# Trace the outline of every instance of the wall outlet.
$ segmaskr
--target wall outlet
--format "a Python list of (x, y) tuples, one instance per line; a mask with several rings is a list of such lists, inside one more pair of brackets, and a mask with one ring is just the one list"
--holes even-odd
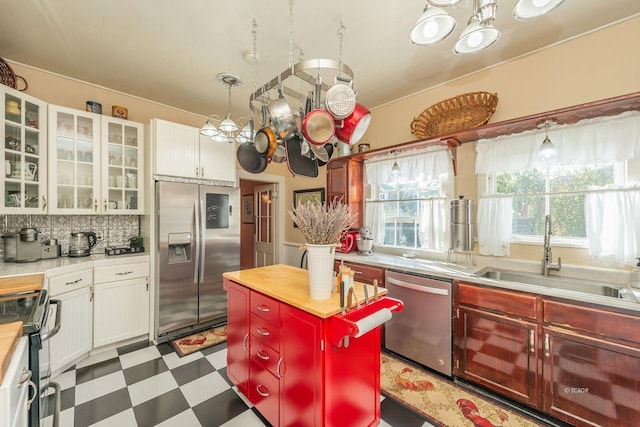
[(103, 231), (97, 231), (95, 232), (97, 240), (102, 240), (103, 238)]

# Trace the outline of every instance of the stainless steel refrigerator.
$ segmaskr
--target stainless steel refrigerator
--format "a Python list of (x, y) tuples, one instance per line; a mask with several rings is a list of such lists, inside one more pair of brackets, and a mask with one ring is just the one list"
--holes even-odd
[(222, 284), (222, 272), (240, 270), (240, 197), (238, 188), (221, 187), (187, 183), (156, 181), (156, 197), (158, 232), (158, 300), (157, 335), (159, 340), (167, 340), (186, 332), (203, 328), (209, 325), (226, 321), (227, 299)]

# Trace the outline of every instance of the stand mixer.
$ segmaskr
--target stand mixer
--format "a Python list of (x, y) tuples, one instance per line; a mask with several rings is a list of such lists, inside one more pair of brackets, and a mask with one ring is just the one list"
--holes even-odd
[(358, 251), (358, 255), (369, 256), (373, 255), (372, 249), (373, 247), (373, 240), (371, 231), (369, 227), (365, 226), (360, 229), (360, 231), (356, 239), (357, 247)]

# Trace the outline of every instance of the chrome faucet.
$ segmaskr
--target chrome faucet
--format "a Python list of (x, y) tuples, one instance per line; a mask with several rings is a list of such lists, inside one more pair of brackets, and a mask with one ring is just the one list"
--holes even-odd
[(551, 218), (550, 214), (545, 216), (544, 237), (544, 249), (542, 261), (541, 266), (541, 275), (548, 276), (550, 270), (559, 271), (561, 268), (561, 259), (562, 258), (558, 257), (558, 263), (553, 265), (552, 260), (553, 259), (552, 250), (550, 245), (551, 229)]

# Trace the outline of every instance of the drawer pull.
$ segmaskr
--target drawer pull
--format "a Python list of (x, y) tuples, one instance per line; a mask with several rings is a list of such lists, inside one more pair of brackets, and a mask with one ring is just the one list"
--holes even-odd
[(65, 285), (73, 285), (79, 283), (84, 279), (80, 278), (70, 282), (66, 282)]
[(530, 351), (531, 353), (535, 353), (535, 334), (534, 330), (530, 330), (530, 338), (529, 336)]
[[(261, 385), (257, 385), (256, 388), (257, 393), (261, 396), (266, 398), (267, 397), (269, 396), (268, 389), (265, 387)], [(267, 391), (261, 391), (261, 388), (265, 390)]]
[(262, 350), (258, 350), (256, 353), (256, 354), (259, 358), (263, 360), (267, 361), (271, 358)]
[(243, 339), (243, 343), (242, 345), (245, 352), (248, 352), (248, 349), (246, 345), (247, 340), (249, 336), (248, 332), (244, 337)]
[(270, 310), (269, 307), (263, 304), (259, 304), (258, 306), (257, 304), (257, 309), (261, 311), (266, 313), (271, 311)]
[(549, 334), (545, 334), (544, 346), (545, 356), (548, 357), (550, 356), (550, 341)]
[(262, 327), (258, 327), (257, 330), (258, 333), (263, 336), (270, 336), (270, 333), (268, 329)]
[(120, 276), (124, 275), (133, 274), (133, 271), (127, 271), (125, 272), (120, 272), (116, 273), (116, 275), (120, 275)]
[(281, 379), (282, 378), (281, 367), (283, 362), (283, 358), (281, 356), (278, 361), (276, 369), (276, 373), (277, 377)]

